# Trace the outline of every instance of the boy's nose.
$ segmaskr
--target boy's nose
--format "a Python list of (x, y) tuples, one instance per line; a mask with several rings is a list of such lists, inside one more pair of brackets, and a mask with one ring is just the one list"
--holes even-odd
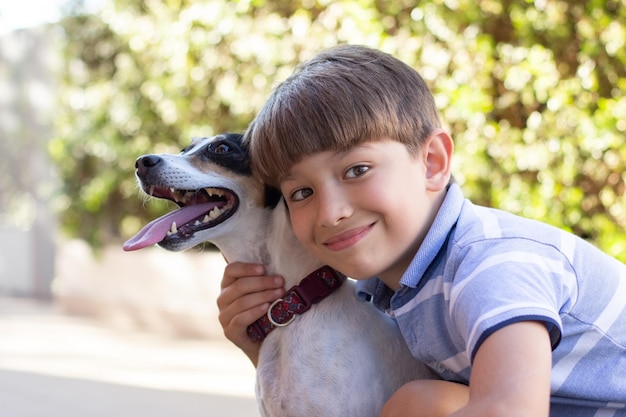
[(318, 221), (320, 225), (327, 227), (333, 227), (339, 224), (343, 220), (350, 217), (353, 211), (348, 198), (342, 193), (338, 191), (333, 192), (329, 190), (320, 193), (319, 200)]

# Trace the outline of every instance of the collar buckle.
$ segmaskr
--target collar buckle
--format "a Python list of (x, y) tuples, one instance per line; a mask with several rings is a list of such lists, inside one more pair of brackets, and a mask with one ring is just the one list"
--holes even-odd
[(248, 336), (254, 341), (261, 341), (273, 330), (277, 327), (283, 327), (288, 325), (295, 320), (297, 314), (301, 314), (310, 309), (312, 305), (321, 301), (342, 285), (346, 278), (328, 266), (323, 266), (306, 277), (297, 285), (289, 289), (284, 297), (274, 301), (270, 306), (267, 313), (247, 328)]

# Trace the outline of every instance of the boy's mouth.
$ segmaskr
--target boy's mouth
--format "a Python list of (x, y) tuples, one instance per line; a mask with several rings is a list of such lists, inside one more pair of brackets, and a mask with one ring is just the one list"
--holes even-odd
[(328, 239), (324, 242), (324, 246), (325, 246), (332, 251), (340, 251), (348, 248), (356, 244), (368, 234), (372, 229), (375, 223), (373, 223), (366, 226), (354, 228), (334, 236)]

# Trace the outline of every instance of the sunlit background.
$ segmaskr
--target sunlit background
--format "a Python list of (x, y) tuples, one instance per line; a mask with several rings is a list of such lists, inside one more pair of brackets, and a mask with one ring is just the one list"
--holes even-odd
[[(626, 261), (626, 0), (427, 0), (310, 0), (304, 1), (226, 0), (0, 0), (0, 335), (0, 385), (10, 370), (12, 381), (36, 372), (73, 381), (91, 381), (165, 391), (204, 392), (216, 407), (222, 395), (253, 400), (251, 366), (224, 342), (217, 322), (215, 303), (224, 260), (210, 247), (177, 255), (153, 248), (130, 254), (121, 252), (121, 243), (148, 221), (168, 210), (168, 205), (141, 198), (132, 172), (136, 157), (147, 152), (178, 152), (192, 137), (245, 129), (275, 84), (285, 78), (297, 63), (323, 49), (343, 42), (364, 44), (387, 51), (419, 70), (432, 89), (446, 128), (451, 131), (456, 143), (454, 174), (467, 196), (479, 203), (545, 221), (576, 233), (622, 261)], [(128, 365), (138, 361), (136, 352), (146, 352), (139, 367)], [(149, 349), (159, 344), (172, 347), (169, 351)], [(215, 371), (228, 362), (232, 372)], [(209, 358), (224, 357), (232, 361), (216, 363)], [(214, 383), (227, 375), (232, 383)], [(167, 365), (150, 358), (168, 357)], [(105, 355), (116, 351), (117, 363)], [(100, 333), (88, 326), (98, 322)], [(93, 339), (97, 347), (83, 345)], [(162, 369), (161, 378), (150, 373)], [(173, 386), (158, 381), (178, 381)]]
[[(67, 0), (24, 0), (20, 1), (2, 0), (0, 3), (0, 33), (8, 33), (20, 29), (26, 29), (36, 27), (48, 23), (54, 23), (62, 19), (63, 13), (62, 9), (71, 3)], [(92, 0), (90, 4), (91, 11), (95, 12), (101, 7), (104, 2), (103, 0)]]

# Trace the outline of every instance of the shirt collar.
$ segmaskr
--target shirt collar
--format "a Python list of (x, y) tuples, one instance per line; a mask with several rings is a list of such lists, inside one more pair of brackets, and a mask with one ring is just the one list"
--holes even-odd
[(400, 280), (400, 284), (412, 287), (416, 287), (424, 274), (445, 243), (449, 233), (456, 223), (461, 211), (464, 200), (462, 192), (458, 184), (452, 183), (449, 188), (445, 198), (439, 210), (435, 219), (412, 261)]

